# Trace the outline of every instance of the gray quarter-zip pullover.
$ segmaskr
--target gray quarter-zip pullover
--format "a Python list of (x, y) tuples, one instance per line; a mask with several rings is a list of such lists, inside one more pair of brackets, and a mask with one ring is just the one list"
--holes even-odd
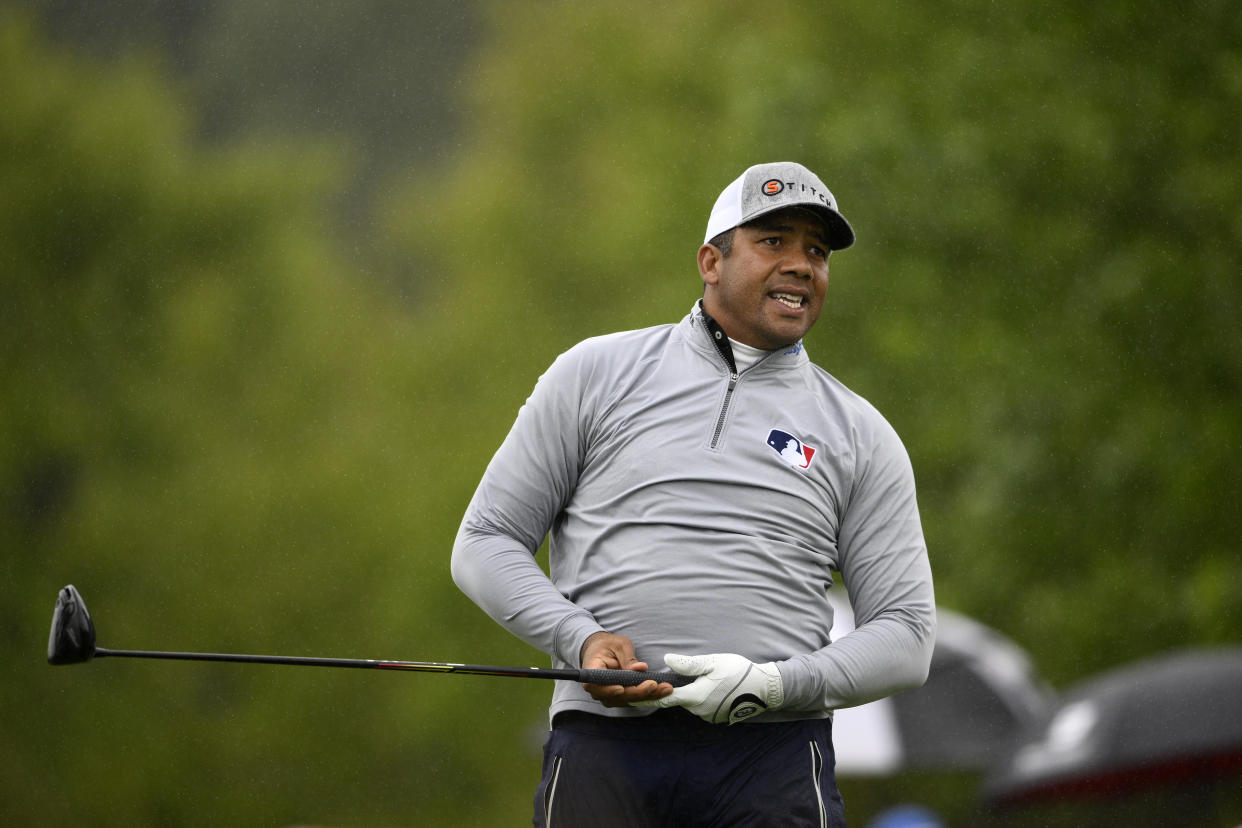
[[(579, 666), (579, 652), (588, 635), (604, 630), (628, 636), (652, 670), (664, 669), (663, 654), (733, 652), (757, 662), (776, 661), (784, 683), (785, 704), (759, 721), (827, 716), (833, 708), (861, 704), (925, 681), (936, 628), (933, 589), (908, 455), (891, 426), (873, 407), (810, 361), (801, 343), (771, 354), (739, 374), (712, 336), (721, 330), (697, 307), (680, 323), (586, 339), (560, 356), (540, 379), (490, 464), (465, 514), (453, 549), (452, 574), (459, 587), (494, 619), (523, 640), (550, 654), (556, 666)], [(550, 712), (581, 710), (611, 716), (648, 715), (649, 708), (605, 708), (573, 682), (557, 682)], [(856, 615), (856, 629), (831, 643), (832, 611), (825, 595), (840, 571)], [(550, 580), (533, 555), (550, 532)]]

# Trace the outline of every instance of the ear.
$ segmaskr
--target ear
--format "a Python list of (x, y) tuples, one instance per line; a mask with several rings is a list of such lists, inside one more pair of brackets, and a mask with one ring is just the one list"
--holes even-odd
[(718, 283), (720, 274), (720, 267), (723, 257), (720, 250), (711, 244), (703, 244), (698, 251), (698, 266), (701, 277), (705, 285), (714, 285)]

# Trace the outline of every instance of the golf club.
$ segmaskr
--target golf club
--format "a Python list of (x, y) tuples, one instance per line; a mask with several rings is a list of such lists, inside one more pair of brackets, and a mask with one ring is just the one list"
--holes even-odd
[(105, 649), (97, 646), (94, 624), (81, 596), (73, 585), (67, 585), (59, 591), (53, 615), (48, 646), (48, 663), (54, 665), (76, 664), (103, 657), (115, 657), (355, 668), (562, 680), (601, 685), (635, 686), (649, 679), (678, 686), (692, 682), (695, 677), (671, 672), (652, 673), (623, 670), (565, 668), (561, 669), (526, 668), (448, 663), (307, 657)]

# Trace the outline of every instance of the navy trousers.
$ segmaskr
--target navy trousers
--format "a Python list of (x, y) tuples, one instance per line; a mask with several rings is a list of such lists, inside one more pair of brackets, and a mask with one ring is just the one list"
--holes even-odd
[(613, 718), (577, 712), (558, 715), (543, 749), (543, 776), (536, 793), (534, 823), (537, 828), (674, 828), (756, 826), (845, 828), (843, 803), (835, 779), (830, 719), (764, 723), (758, 720), (731, 726), (709, 724), (677, 707), (642, 718)]

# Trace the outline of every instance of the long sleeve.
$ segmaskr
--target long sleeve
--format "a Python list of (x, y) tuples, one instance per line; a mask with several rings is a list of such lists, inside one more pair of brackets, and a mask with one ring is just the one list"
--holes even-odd
[(810, 710), (853, 706), (921, 685), (926, 680), (935, 639), (935, 607), (932, 577), (918, 511), (913, 473), (905, 449), (886, 422), (882, 422), (868, 450), (860, 451), (854, 489), (844, 511), (838, 540), (840, 569), (855, 612), (856, 629), (828, 646), (781, 662), (779, 666), (786, 683), (786, 706)]
[(561, 356), (543, 375), (517, 417), (511, 431), (491, 461), (469, 505), (455, 541), (450, 565), (457, 586), (493, 619), (521, 639), (568, 664), (577, 665), (581, 645), (589, 635), (602, 629), (589, 612), (574, 604), (558, 591), (534, 559), (534, 554), (574, 490), (582, 464), (582, 428), (579, 420), (582, 383), (573, 365), (575, 351)]

